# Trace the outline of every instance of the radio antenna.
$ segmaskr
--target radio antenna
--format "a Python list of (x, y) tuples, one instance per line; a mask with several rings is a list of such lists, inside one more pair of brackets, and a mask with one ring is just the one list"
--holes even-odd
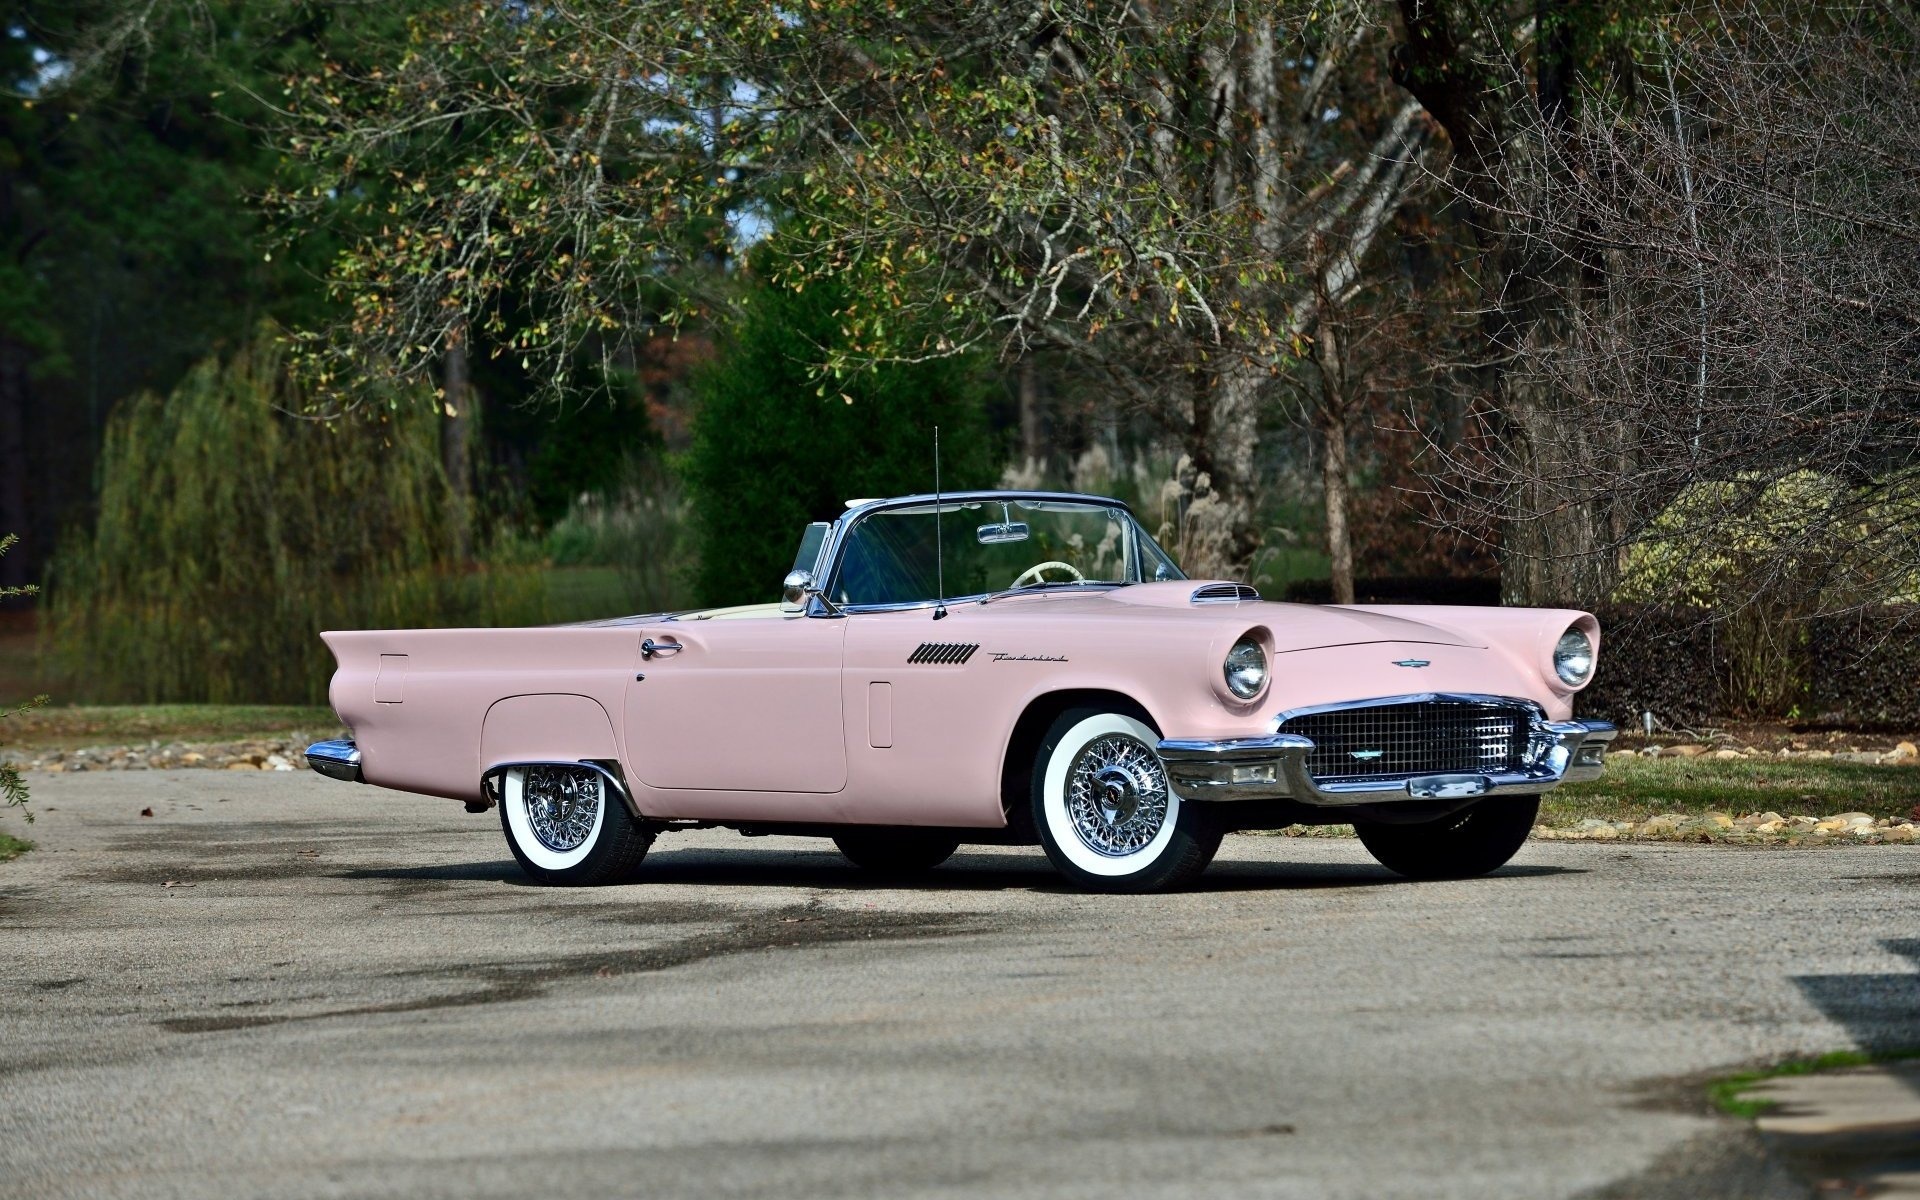
[(937, 621), (947, 616), (947, 610), (944, 602), (943, 543), (941, 522), (942, 508), (940, 473), (939, 429), (936, 424), (933, 428), (936, 539), (936, 588), (938, 595), (932, 618)]

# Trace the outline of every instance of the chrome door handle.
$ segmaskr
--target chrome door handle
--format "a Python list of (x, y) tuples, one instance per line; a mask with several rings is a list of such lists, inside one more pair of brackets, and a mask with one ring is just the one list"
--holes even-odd
[(679, 642), (657, 642), (650, 638), (644, 640), (641, 647), (643, 660), (651, 660), (655, 655), (676, 653), (683, 648)]

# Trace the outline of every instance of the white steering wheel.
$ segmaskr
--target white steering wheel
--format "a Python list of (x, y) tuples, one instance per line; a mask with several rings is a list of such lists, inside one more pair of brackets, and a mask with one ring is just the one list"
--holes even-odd
[(1050, 569), (1057, 569), (1071, 574), (1073, 578), (1070, 582), (1084, 582), (1086, 576), (1070, 563), (1054, 560), (1050, 560), (1033, 565), (1021, 573), (1010, 586), (1017, 589), (1031, 583), (1039, 583), (1044, 572)]

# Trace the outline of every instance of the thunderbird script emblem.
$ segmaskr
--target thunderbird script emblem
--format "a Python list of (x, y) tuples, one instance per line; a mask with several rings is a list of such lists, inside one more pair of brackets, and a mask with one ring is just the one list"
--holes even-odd
[(1423, 668), (1430, 665), (1430, 660), (1408, 658), (1410, 659), (1397, 660), (1392, 664), (1404, 668)]

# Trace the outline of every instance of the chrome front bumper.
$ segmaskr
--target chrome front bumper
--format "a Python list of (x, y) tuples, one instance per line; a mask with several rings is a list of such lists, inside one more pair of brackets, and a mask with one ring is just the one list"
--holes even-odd
[(1618, 731), (1607, 721), (1542, 722), (1534, 722), (1534, 736), (1543, 747), (1533, 763), (1520, 771), (1393, 776), (1321, 782), (1308, 773), (1305, 762), (1315, 743), (1305, 736), (1283, 733), (1240, 739), (1164, 739), (1157, 746), (1174, 791), (1188, 801), (1291, 800), (1305, 805), (1337, 807), (1404, 801), (1424, 801), (1543, 793), (1561, 784), (1599, 778), (1605, 753)]
[(347, 782), (364, 782), (361, 767), (361, 754), (352, 740), (327, 740), (311, 744), (305, 751), (305, 757), (310, 768), (326, 777)]

